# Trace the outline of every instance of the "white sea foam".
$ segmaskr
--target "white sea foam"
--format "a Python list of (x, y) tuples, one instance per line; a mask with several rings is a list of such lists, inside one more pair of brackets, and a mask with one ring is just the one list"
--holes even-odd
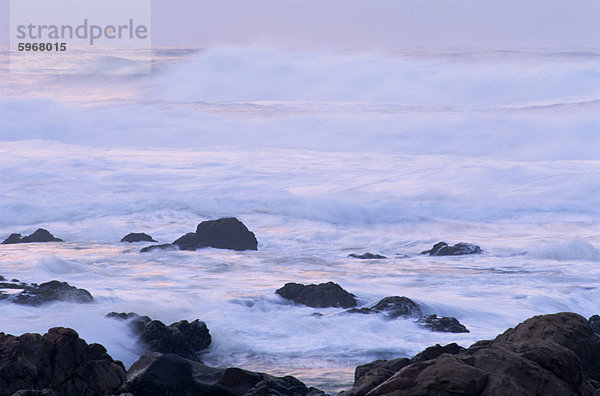
[(564, 261), (580, 260), (583, 261), (600, 262), (600, 250), (596, 247), (589, 243), (577, 238), (569, 241), (554, 243), (548, 243), (543, 246), (533, 249), (532, 254), (537, 257), (545, 259)]

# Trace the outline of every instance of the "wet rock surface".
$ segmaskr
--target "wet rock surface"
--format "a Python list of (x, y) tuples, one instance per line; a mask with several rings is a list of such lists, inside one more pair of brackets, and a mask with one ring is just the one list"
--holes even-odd
[(401, 296), (393, 296), (389, 297), (386, 297), (379, 301), (379, 302), (370, 308), (377, 313), (385, 313), (389, 318), (408, 317), (419, 317), (422, 315), (422, 311), (419, 305), (407, 297)]
[(373, 362), (356, 368), (354, 388), (341, 394), (345, 396), (358, 396), (430, 394), (448, 395), (452, 394), (475, 395), (593, 395), (598, 393), (594, 386), (599, 384), (600, 338), (593, 331), (586, 319), (574, 313), (561, 313), (549, 315), (534, 316), (492, 340), (477, 342), (467, 349), (451, 344), (443, 347), (438, 345), (428, 348), (409, 361), (402, 359)]
[(4, 281), (0, 282), (0, 301), (7, 301), (18, 304), (26, 305), (39, 306), (47, 303), (59, 301), (63, 302), (84, 303), (90, 303), (94, 300), (92, 296), (86, 289), (80, 289), (65, 282), (54, 280), (39, 285), (35, 284), (29, 284), (16, 280), (8, 282)]
[(122, 388), (122, 392), (129, 392), (135, 395), (212, 395), (233, 396), (286, 395), (309, 396), (323, 395), (323, 393), (313, 388), (306, 387), (302, 382), (291, 376), (281, 377), (276, 377), (263, 373), (249, 371), (238, 368), (216, 368), (207, 366), (199, 362), (183, 358), (174, 354), (151, 353), (142, 357), (132, 365), (127, 374), (127, 379)]
[(2, 244), (13, 244), (26, 243), (49, 242), (64, 242), (63, 240), (55, 237), (48, 231), (44, 229), (40, 228), (33, 233), (27, 236), (23, 237), (19, 234), (15, 233), (12, 234), (3, 241)]
[(145, 247), (140, 250), (141, 253), (149, 252), (157, 250), (176, 250), (179, 248), (175, 245), (171, 244), (161, 244), (159, 245), (153, 245)]
[(135, 313), (121, 313), (111, 312), (106, 317), (121, 320), (127, 320), (132, 331), (139, 338), (139, 342), (150, 352), (170, 353), (175, 354), (188, 359), (199, 360), (199, 354), (210, 346), (212, 339), (208, 329), (205, 323), (197, 319), (190, 323), (186, 320), (179, 321), (167, 326), (161, 321), (151, 319), (147, 316), (141, 316)]
[(311, 307), (320, 308), (335, 307), (348, 308), (357, 306), (357, 301), (354, 295), (346, 291), (339, 285), (333, 282), (306, 285), (295, 283), (287, 283), (282, 288), (277, 289), (275, 293), (286, 299), (290, 300), (297, 304), (302, 304)]
[(466, 243), (458, 243), (451, 246), (444, 242), (437, 242), (432, 248), (432, 249), (421, 252), (420, 254), (428, 254), (431, 256), (450, 256), (461, 255), (478, 254), (482, 252), (481, 248), (477, 245)]
[(149, 235), (145, 233), (130, 233), (128, 234), (122, 238), (120, 242), (134, 243), (139, 242), (158, 242), (155, 240)]
[(60, 327), (51, 329), (45, 334), (24, 334), (19, 337), (0, 333), (0, 396), (21, 395), (107, 395), (117, 392), (125, 378), (126, 373), (122, 363), (114, 360), (107, 354), (105, 348), (98, 344), (87, 344), (74, 330)]
[(423, 316), (423, 310), (417, 303), (407, 297), (401, 296), (392, 296), (384, 298), (374, 305), (370, 307), (363, 307), (353, 308), (345, 311), (345, 313), (358, 314), (382, 314), (389, 319), (395, 319), (400, 318), (404, 319), (417, 318), (416, 323), (425, 328), (432, 331), (459, 333), (469, 332), (469, 330), (454, 317), (439, 317), (436, 315)]
[(452, 317), (438, 317), (436, 314), (423, 317), (417, 320), (417, 323), (427, 329), (437, 332), (464, 333), (468, 333), (469, 331), (466, 327), (459, 322), (456, 318)]

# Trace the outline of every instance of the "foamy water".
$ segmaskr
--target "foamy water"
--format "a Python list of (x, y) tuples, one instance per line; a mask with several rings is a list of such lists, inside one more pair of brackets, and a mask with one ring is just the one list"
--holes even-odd
[[(97, 76), (9, 75), (5, 55), (0, 83), (0, 239), (15, 231), (26, 235), (43, 226), (68, 242), (0, 247), (0, 275), (33, 283), (57, 279), (88, 289), (95, 297), (94, 305), (55, 304), (38, 308), (2, 304), (3, 323), (0, 330), (8, 333), (43, 332), (54, 326), (74, 327), (88, 342), (101, 342), (113, 357), (129, 365), (142, 353), (123, 324), (103, 317), (110, 311), (134, 311), (167, 322), (198, 318), (206, 322), (214, 339), (205, 362), (297, 376), (307, 384), (332, 392), (351, 386), (355, 366), (375, 359), (413, 355), (431, 344), (457, 342), (463, 346), (494, 335), (534, 314), (569, 311), (589, 316), (596, 313), (600, 290), (600, 54), (591, 51), (414, 51), (392, 54), (329, 54), (230, 49), (199, 51), (158, 50), (152, 76)], [(273, 293), (286, 282), (323, 282), (335, 281), (369, 305), (389, 295), (404, 295), (422, 304), (426, 312), (456, 317), (472, 331), (459, 335), (427, 332), (409, 320), (387, 321), (376, 315), (342, 315), (338, 309), (317, 309), (290, 305)], [(193, 229), (201, 220), (235, 215), (258, 235), (258, 252), (203, 251), (137, 253), (144, 244), (120, 244), (120, 238), (130, 232), (147, 232), (164, 244)], [(485, 253), (477, 256), (435, 258), (417, 255), (439, 241), (477, 243)], [(387, 261), (360, 261), (345, 256), (368, 251), (389, 256)]]

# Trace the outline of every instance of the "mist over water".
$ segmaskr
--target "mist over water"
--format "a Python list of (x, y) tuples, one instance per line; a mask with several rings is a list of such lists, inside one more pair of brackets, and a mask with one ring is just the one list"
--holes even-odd
[[(134, 311), (168, 323), (199, 318), (206, 322), (214, 339), (205, 362), (297, 376), (308, 384), (333, 392), (351, 386), (354, 366), (379, 358), (410, 356), (435, 343), (457, 342), (463, 346), (495, 335), (531, 315), (569, 310), (587, 316), (598, 313), (600, 245), (600, 54), (590, 51), (413, 50), (388, 54), (289, 52), (259, 49), (161, 50), (156, 50), (152, 76), (8, 75), (6, 52), (0, 53), (0, 239), (15, 231), (26, 235), (43, 226), (68, 243), (3, 246), (0, 250), (0, 275), (36, 283), (57, 279), (88, 289), (95, 297), (94, 305), (55, 304), (39, 308), (0, 305), (5, 319), (0, 330), (8, 333), (43, 332), (54, 326), (73, 326), (88, 342), (101, 342), (113, 357), (130, 366), (142, 352), (123, 325), (103, 317), (109, 311)], [(427, 312), (456, 317), (472, 331), (461, 335), (427, 332), (409, 320), (386, 321), (377, 315), (342, 315), (335, 309), (318, 310), (286, 303), (273, 293), (286, 282), (315, 283), (335, 281), (369, 305), (389, 295), (404, 295), (419, 302)], [(127, 245), (117, 242), (128, 232), (147, 232), (164, 244), (194, 229), (201, 220), (236, 215), (257, 235), (259, 252), (218, 251), (137, 253), (143, 244)], [(439, 241), (477, 243), (485, 252), (478, 256), (438, 258), (417, 255)], [(348, 259), (348, 253), (382, 253), (391, 259), (374, 262)]]

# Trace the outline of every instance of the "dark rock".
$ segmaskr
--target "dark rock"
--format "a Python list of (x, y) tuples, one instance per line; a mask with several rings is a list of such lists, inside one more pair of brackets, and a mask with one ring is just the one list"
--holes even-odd
[[(414, 357), (409, 364), (402, 366), (390, 375), (390, 368), (371, 383), (363, 382), (365, 374), (381, 365), (386, 369), (385, 362), (378, 361), (356, 368), (355, 387), (342, 395), (458, 395), (566, 395), (593, 395), (597, 393), (592, 385), (597, 383), (600, 338), (593, 331), (585, 319), (578, 315), (570, 313), (560, 313), (552, 315), (543, 315), (530, 318), (513, 329), (508, 330), (491, 341), (479, 341), (466, 350), (453, 343), (442, 348), (438, 345), (429, 348)], [(375, 371), (370, 378), (376, 378)]]
[(459, 243), (451, 246), (444, 242), (437, 243), (429, 250), (421, 252), (420, 254), (428, 254), (431, 256), (447, 256), (460, 255), (477, 254), (481, 253), (481, 248), (476, 245), (464, 243)]
[(385, 313), (390, 318), (394, 319), (400, 317), (408, 318), (409, 317), (418, 317), (422, 316), (422, 311), (419, 305), (407, 297), (393, 296), (390, 297), (386, 297), (370, 308), (374, 311), (380, 313)]
[(339, 393), (340, 395), (347, 396), (361, 396), (365, 395), (370, 391), (388, 379), (398, 371), (407, 365), (411, 364), (411, 360), (407, 358), (397, 358), (399, 359), (387, 360), (379, 360), (356, 367), (354, 378), (354, 385), (351, 390)]
[(434, 359), (441, 355), (445, 353), (452, 354), (457, 354), (465, 350), (464, 348), (455, 343), (452, 343), (444, 346), (440, 346), (439, 344), (427, 348), (418, 354), (414, 356), (411, 360), (413, 362), (424, 361)]
[(378, 313), (378, 312), (366, 307), (363, 307), (359, 308), (352, 308), (345, 311), (343, 312), (348, 313), (369, 314), (374, 314)]
[(0, 300), (5, 300), (19, 304), (37, 306), (50, 302), (58, 301), (80, 303), (90, 303), (94, 300), (92, 296), (86, 289), (79, 289), (64, 282), (54, 280), (39, 285), (33, 284), (29, 285), (22, 283), (0, 283), (0, 289), (4, 288), (15, 289), (22, 289), (21, 293), (13, 294), (6, 294), (0, 291)]
[(141, 242), (158, 242), (149, 235), (144, 233), (130, 233), (128, 234), (122, 238), (120, 242), (126, 242), (130, 243)]
[(193, 359), (197, 359), (198, 352), (208, 348), (211, 342), (211, 337), (208, 329), (205, 323), (197, 319), (190, 323), (185, 320), (174, 323), (169, 326), (165, 326), (162, 322), (155, 320), (146, 323), (144, 330), (140, 335), (140, 341), (150, 349), (148, 350), (164, 353), (173, 353), (186, 358)]
[(29, 389), (25, 390), (20, 390), (12, 394), (11, 396), (57, 396), (55, 392), (50, 389), (36, 390)]
[(177, 250), (178, 246), (171, 244), (162, 244), (158, 245), (153, 245), (145, 247), (140, 250), (140, 253), (149, 252), (155, 250)]
[(9, 396), (18, 391), (23, 395), (60, 395), (104, 395), (116, 393), (125, 378), (125, 370), (122, 363), (114, 360), (107, 354), (105, 348), (98, 344), (87, 344), (74, 330), (65, 328), (52, 328), (45, 335), (33, 334), (24, 334), (18, 337), (0, 333), (0, 396)]
[(353, 254), (349, 254), (348, 257), (360, 259), (387, 259), (387, 257), (382, 255), (369, 253), (368, 252), (361, 255)]
[(599, 334), (600, 334), (600, 316), (598, 315), (592, 315), (588, 320), (588, 322), (594, 333)]
[(302, 383), (293, 377), (275, 377), (262, 373), (253, 372), (237, 368), (216, 368), (172, 354), (153, 353), (143, 356), (133, 364), (127, 374), (127, 379), (121, 391), (133, 393), (135, 395), (180, 395), (185, 396), (200, 395), (233, 396), (251, 395), (255, 396), (264, 395), (292, 395), (305, 396), (318, 394), (315, 389), (308, 388)]
[(22, 238), (21, 234), (15, 233), (13, 233), (2, 242), (2, 244), (15, 244), (22, 243)]
[(439, 332), (462, 333), (468, 333), (469, 331), (466, 327), (459, 322), (456, 318), (452, 317), (438, 317), (436, 314), (423, 317), (417, 320), (418, 324), (432, 331)]
[(180, 250), (189, 250), (191, 251), (202, 248), (209, 247), (208, 243), (203, 239), (199, 237), (196, 233), (187, 233), (173, 242), (173, 246), (174, 245), (178, 246)]
[(46, 242), (63, 242), (63, 239), (55, 238), (49, 231), (40, 228), (36, 230), (33, 234), (23, 237), (22, 240), (23, 243)]
[[(24, 290), (26, 285), (20, 283), (18, 280), (14, 280), (14, 279), (9, 282), (4, 279), (3, 280), (0, 284), (0, 289), (7, 289)], [(2, 299), (2, 293), (0, 290), (0, 299)], [(8, 295), (4, 295), (4, 298), (8, 298), (10, 296)]]
[(123, 313), (111, 312), (105, 317), (120, 320), (127, 320), (130, 328), (135, 335), (139, 337), (144, 331), (147, 323), (153, 320), (147, 316), (141, 316), (137, 314), (132, 312), (128, 313)]
[(333, 282), (328, 282), (316, 285), (314, 284), (304, 285), (296, 283), (287, 283), (282, 288), (277, 289), (275, 293), (298, 304), (301, 304), (316, 308), (336, 307), (349, 308), (357, 306), (357, 302), (354, 295), (346, 291), (340, 286)]
[(198, 236), (206, 245), (214, 248), (229, 249), (240, 251), (247, 250), (257, 250), (258, 243), (254, 233), (248, 230), (244, 224), (236, 218), (222, 218), (220, 219), (201, 222), (197, 227), (196, 232)]
[(593, 330), (586, 319), (574, 313), (563, 312), (556, 314), (535, 316), (523, 322), (513, 329), (509, 329), (505, 332), (497, 337), (494, 342), (504, 341), (517, 343), (535, 338), (551, 341), (564, 347), (574, 352), (581, 361), (583, 365), (586, 377), (596, 380), (600, 380), (600, 337)]
[(242, 222), (235, 218), (222, 218), (217, 220), (204, 221), (198, 225), (195, 233), (193, 232), (188, 233), (175, 240), (172, 244), (154, 245), (143, 248), (140, 252), (146, 252), (158, 249), (176, 249), (192, 251), (203, 248), (210, 247), (222, 249), (229, 249), (238, 251), (249, 250), (257, 250), (257, 241), (254, 233), (250, 232)]
[[(483, 395), (488, 378), (488, 374), (483, 370), (469, 364), (469, 357), (445, 354), (432, 361), (417, 362), (403, 368), (381, 384), (369, 391), (368, 395), (385, 395), (395, 392), (395, 394), (422, 395)], [(504, 395), (521, 394), (507, 392), (497, 394)], [(522, 393), (531, 395), (537, 393)]]
[(159, 320), (152, 320), (146, 316), (141, 316), (134, 313), (122, 313), (110, 312), (107, 317), (116, 319), (129, 320), (130, 327), (135, 335), (139, 337), (139, 341), (148, 351), (153, 352), (168, 353), (175, 354), (188, 359), (199, 360), (199, 353), (208, 348), (211, 342), (211, 337), (208, 329), (205, 323), (197, 319), (190, 323), (185, 320), (180, 321), (167, 326)]
[(62, 239), (56, 238), (48, 231), (40, 228), (33, 233), (27, 236), (23, 237), (19, 234), (12, 234), (6, 239), (1, 243), (4, 244), (30, 243), (41, 242), (64, 242)]

